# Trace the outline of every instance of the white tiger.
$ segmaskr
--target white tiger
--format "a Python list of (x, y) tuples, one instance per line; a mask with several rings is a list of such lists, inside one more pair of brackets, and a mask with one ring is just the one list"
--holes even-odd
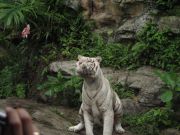
[(101, 57), (88, 57), (78, 55), (78, 61), (76, 64), (76, 68), (78, 75), (82, 77), (84, 79), (82, 91), (82, 103), (80, 108), (79, 113), (81, 117), (81, 122), (75, 126), (69, 127), (69, 131), (77, 132), (85, 128), (86, 132), (86, 135), (94, 135), (93, 132), (93, 126), (94, 124), (98, 124), (103, 125), (103, 135), (112, 135), (113, 129), (114, 127), (116, 132), (120, 133), (124, 133), (125, 131), (122, 127), (120, 121), (120, 119), (122, 115), (122, 104), (118, 96), (112, 89), (110, 86), (109, 82), (104, 76), (100, 67)]

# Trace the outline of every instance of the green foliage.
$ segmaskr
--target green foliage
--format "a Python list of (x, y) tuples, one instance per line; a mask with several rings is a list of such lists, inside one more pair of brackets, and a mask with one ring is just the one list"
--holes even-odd
[(5, 98), (13, 95), (13, 82), (12, 77), (13, 79), (13, 74), (10, 68), (9, 67), (5, 67), (4, 69), (0, 71), (0, 98)]
[[(87, 37), (89, 33), (86, 30), (87, 27), (85, 26), (81, 16), (79, 13), (74, 10), (70, 8), (66, 5), (64, 0), (45, 0), (47, 1), (41, 0), (19, 0), (15, 1), (1, 1), (0, 4), (0, 21), (3, 22), (4, 26), (8, 29), (12, 30), (12, 29), (16, 32), (18, 32), (23, 29), (24, 24), (30, 24), (31, 28), (31, 33), (29, 38), (39, 44), (39, 40), (41, 42), (40, 46), (49, 42), (54, 42), (57, 44), (68, 46), (76, 46), (76, 43), (86, 45), (89, 40), (85, 40), (82, 38), (88, 39)], [(83, 40), (83, 42), (77, 42), (79, 39), (79, 41)], [(15, 33), (16, 37), (19, 33)], [(85, 44), (83, 43), (86, 42)]]
[(76, 52), (76, 56), (74, 57), (77, 57), (77, 54), (81, 54), (82, 55), (94, 57), (97, 56), (101, 56), (103, 60), (102, 63), (103, 66), (108, 66), (116, 68), (126, 67), (130, 65), (131, 67), (133, 64), (133, 62), (132, 64), (129, 56), (129, 52), (130, 46), (128, 45), (124, 46), (126, 45), (118, 44), (119, 43), (106, 44), (101, 37), (97, 35), (93, 35), (93, 47), (90, 46), (88, 49), (75, 49), (74, 52)]
[[(4, 36), (7, 34), (5, 33), (3, 33), (4, 37), (0, 37), (1, 40), (0, 41), (1, 46), (0, 47), (2, 50), (2, 56), (0, 59), (0, 81), (1, 81), (0, 85), (0, 89), (1, 93), (0, 96), (1, 98), (5, 98), (11, 96), (15, 96), (23, 98), (25, 97), (25, 94), (26, 88), (24, 83), (26, 82), (26, 78), (24, 78), (25, 70), (27, 62), (27, 57), (24, 57), (25, 52), (26, 54), (25, 48), (19, 45), (15, 46), (9, 41), (8, 36)], [(0, 52), (1, 54), (1, 50)]]
[(72, 51), (68, 52), (68, 56), (69, 55), (73, 56), (70, 58), (75, 58), (79, 54), (85, 55), (88, 56), (101, 56), (103, 60), (102, 63), (103, 66), (108, 66), (116, 68), (120, 68), (124, 67), (130, 69), (131, 69), (144, 65), (148, 65), (163, 69), (169, 71), (173, 70), (175, 71), (179, 71), (180, 63), (179, 64), (180, 58), (180, 54), (178, 50), (180, 50), (180, 38), (176, 36), (171, 36), (171, 32), (169, 30), (161, 31), (158, 28), (156, 24), (152, 23), (148, 23), (138, 34), (137, 36), (138, 40), (135, 44), (136, 45), (124, 45), (116, 43), (112, 43), (110, 44), (105, 43), (101, 37), (97, 35), (93, 35), (92, 40), (92, 46), (87, 47), (83, 48), (73, 48)]
[(1, 69), (4, 64), (4, 60), (8, 59), (8, 55), (9, 56), (6, 50), (2, 47), (0, 47), (0, 66), (1, 64), (0, 69)]
[(32, 15), (37, 16), (36, 11), (37, 10), (41, 10), (37, 8), (39, 8), (41, 4), (40, 1), (34, 0), (19, 0), (17, 1), (1, 1), (0, 4), (0, 19), (3, 21), (4, 25), (8, 27), (9, 26), (13, 26), (13, 25), (17, 26), (25, 22), (28, 18), (27, 18), (28, 16), (26, 15)]
[(58, 71), (57, 77), (51, 76), (47, 76), (47, 81), (41, 85), (39, 86), (38, 87), (39, 90), (43, 90), (46, 89), (47, 91), (46, 90), (45, 95), (49, 96), (58, 95), (56, 94), (64, 90), (64, 84), (65, 80), (63, 78), (62, 74), (59, 72)]
[(91, 47), (93, 47), (92, 36), (91, 38), (92, 33), (90, 31), (90, 27), (93, 26), (89, 23), (84, 23), (83, 19), (80, 16), (72, 22), (71, 23), (70, 28), (69, 26), (69, 31), (61, 37), (60, 36), (59, 41), (62, 46), (61, 53), (62, 51), (62, 56), (65, 57), (70, 58), (74, 58), (74, 56), (78, 55), (77, 49), (78, 50), (85, 50)]
[(53, 61), (57, 59), (58, 55), (59, 51), (58, 53), (58, 49), (57, 46), (53, 43), (48, 44), (44, 45), (40, 51), (41, 56), (40, 54), (39, 58), (40, 56), (40, 60), (38, 60), (45, 64), (48, 65), (50, 61)]
[[(35, 78), (38, 81), (42, 79), (41, 73), (41, 69), (48, 66), (50, 62), (57, 60), (57, 59), (72, 58), (71, 52), (75, 53), (73, 48), (86, 48), (91, 46), (91, 34), (90, 29), (90, 25), (85, 23), (79, 11), (76, 11), (67, 6), (65, 0), (18, 0), (14, 1), (10, 0), (0, 0), (0, 15), (1, 31), (3, 30), (0, 35), (0, 69), (3, 69), (6, 65), (14, 66), (18, 64), (19, 69), (16, 69), (21, 72), (18, 75), (18, 83), (23, 83), (27, 88), (31, 88), (33, 84)], [(26, 24), (30, 24), (31, 30), (28, 39), (21, 39), (20, 34), (25, 25)]]
[[(124, 67), (130, 69), (143, 65), (149, 65), (167, 70), (171, 70), (178, 71), (180, 66), (180, 54), (178, 53), (180, 41), (179, 37), (171, 36), (169, 31), (160, 31), (155, 24), (149, 23), (138, 35), (138, 42), (134, 45), (124, 45), (117, 43), (105, 43), (101, 37), (93, 34), (91, 31), (93, 25), (85, 22), (79, 12), (72, 9), (66, 5), (64, 0), (18, 0), (0, 0), (0, 21), (1, 25), (0, 42), (0, 69), (3, 70), (7, 65), (16, 69), (17, 74), (14, 76), (18, 77), (15, 81), (12, 77), (14, 88), (22, 91), (35, 85), (36, 81), (42, 80), (41, 74), (46, 75), (45, 73), (50, 62), (61, 59), (76, 59), (78, 54), (89, 56), (95, 56), (99, 55), (103, 58), (102, 65), (105, 66), (110, 66), (114, 68), (120, 68)], [(49, 83), (43, 85), (50, 90), (48, 95), (63, 93), (64, 89), (70, 89), (70, 84), (67, 83), (65, 78), (51, 77), (47, 76)], [(30, 24), (31, 28), (31, 32), (28, 39), (21, 39), (19, 35), (25, 24)], [(129, 91), (117, 90), (122, 97), (130, 97), (134, 94)], [(69, 86), (63, 85), (59, 85), (60, 80)], [(158, 0), (157, 3), (161, 3), (165, 0)], [(76, 89), (73, 82), (72, 89)], [(17, 95), (23, 95), (22, 93)]]
[(180, 5), (178, 4), (176, 4), (173, 8), (167, 11), (167, 14), (170, 16), (180, 16)]
[(171, 102), (173, 98), (173, 94), (172, 91), (168, 90), (164, 92), (161, 96), (162, 97), (160, 97), (163, 102), (167, 103), (167, 104)]
[(120, 98), (120, 99), (127, 98), (131, 98), (135, 97), (135, 95), (134, 91), (129, 89), (130, 88), (125, 88), (127, 87), (123, 86), (119, 83), (120, 84), (116, 84), (112, 85), (113, 89), (118, 95)]
[(159, 31), (159, 30), (156, 24), (150, 23), (148, 23), (141, 32), (138, 33), (138, 36), (139, 42), (138, 42), (132, 47), (132, 51), (131, 53), (135, 63), (137, 64), (135, 65), (149, 65), (163, 69), (168, 70), (174, 70), (178, 71), (180, 66), (180, 62), (179, 64), (180, 59), (180, 55), (178, 51), (180, 48), (179, 43), (180, 45), (180, 41), (179, 37), (172, 37), (168, 34), (171, 34), (170, 31), (166, 30), (167, 31)]
[(122, 118), (122, 123), (124, 123), (124, 125), (128, 126), (128, 129), (133, 132), (137, 134), (146, 135), (155, 135), (159, 134), (161, 129), (164, 129), (169, 127), (173, 127), (178, 125), (178, 123), (172, 119), (172, 116), (173, 112), (166, 108), (157, 108), (155, 109), (151, 109), (151, 110), (147, 112), (134, 115), (127, 115)]
[(165, 73), (158, 71), (156, 71), (155, 74), (164, 82), (166, 86), (164, 91), (161, 96), (161, 100), (166, 103), (166, 106), (169, 107), (173, 107), (174, 101), (176, 99), (180, 97), (180, 76), (177, 74), (173, 72), (168, 72), (170, 73), (166, 72)]
[(17, 84), (16, 87), (16, 93), (17, 97), (21, 98), (25, 98), (25, 93), (26, 89), (24, 84)]
[(19, 83), (18, 76), (19, 76), (16, 69), (18, 69), (18, 67), (9, 67), (7, 66), (1, 70), (0, 73), (0, 98), (4, 98), (8, 97), (15, 96), (22, 98), (26, 97), (25, 96), (25, 88), (24, 84), (20, 83), (22, 84)]
[(64, 96), (63, 98), (67, 98), (65, 99), (69, 100), (69, 105), (77, 105), (79, 104), (81, 100), (80, 97), (81, 93), (82, 81), (79, 77), (75, 76), (73, 76), (70, 78), (66, 78), (63, 76), (62, 76), (61, 72), (58, 72), (57, 76), (47, 76), (47, 81), (43, 82), (42, 84), (38, 86), (38, 89), (41, 90), (45, 91), (45, 95), (47, 96), (54, 97), (60, 96), (58, 95), (60, 94)]
[(173, 8), (173, 7), (177, 1), (178, 0), (154, 0), (157, 7), (159, 9), (165, 10)]

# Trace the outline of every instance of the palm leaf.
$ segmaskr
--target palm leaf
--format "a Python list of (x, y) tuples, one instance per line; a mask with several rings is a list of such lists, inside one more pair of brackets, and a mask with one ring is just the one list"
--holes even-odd
[(36, 11), (41, 9), (41, 7), (43, 4), (39, 0), (35, 1), (36, 0), (31, 1), (27, 0), (17, 0), (19, 1), (11, 2), (0, 2), (0, 20), (5, 23), (3, 24), (7, 27), (8, 26), (18, 25), (17, 26), (21, 24), (21, 23), (25, 23), (26, 20), (29, 15), (34, 14), (32, 15), (36, 16)]

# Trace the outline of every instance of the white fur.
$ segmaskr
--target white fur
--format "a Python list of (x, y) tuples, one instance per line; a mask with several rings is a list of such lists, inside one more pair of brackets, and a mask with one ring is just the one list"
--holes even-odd
[[(95, 60), (96, 66), (98, 66), (97, 70), (94, 76), (83, 76), (84, 80), (82, 91), (82, 103), (80, 108), (79, 113), (81, 117), (81, 121), (78, 125), (70, 127), (68, 131), (72, 131), (77, 132), (81, 130), (85, 127), (86, 131), (86, 135), (94, 135), (93, 132), (93, 126), (96, 124), (103, 125), (103, 135), (112, 135), (113, 129), (114, 127), (116, 132), (120, 133), (124, 133), (125, 131), (122, 127), (120, 122), (120, 118), (122, 115), (122, 105), (120, 100), (116, 93), (111, 89), (109, 82), (104, 76), (100, 68), (99, 63), (101, 59), (98, 56), (96, 61)], [(82, 59), (86, 62), (86, 58), (90, 59), (88, 57), (80, 56), (79, 60), (83, 60)], [(81, 67), (77, 64), (77, 69), (81, 71)], [(93, 60), (95, 59), (94, 57)]]

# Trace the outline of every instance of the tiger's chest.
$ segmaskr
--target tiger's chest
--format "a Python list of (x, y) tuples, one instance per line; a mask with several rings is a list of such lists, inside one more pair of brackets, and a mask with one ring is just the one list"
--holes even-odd
[(103, 116), (101, 108), (98, 106), (96, 102), (93, 102), (91, 105), (91, 110), (93, 118), (94, 123), (98, 124), (99, 125), (103, 124), (102, 123), (102, 116)]
[(105, 102), (101, 100), (103, 99), (99, 97), (100, 93), (96, 94), (93, 93), (93, 94), (86, 93), (82, 95), (84, 95), (83, 101), (86, 107), (88, 107), (85, 109), (90, 110), (88, 111), (92, 113), (91, 114), (94, 120), (97, 124), (99, 124), (102, 118), (102, 113), (103, 111), (102, 104)]

